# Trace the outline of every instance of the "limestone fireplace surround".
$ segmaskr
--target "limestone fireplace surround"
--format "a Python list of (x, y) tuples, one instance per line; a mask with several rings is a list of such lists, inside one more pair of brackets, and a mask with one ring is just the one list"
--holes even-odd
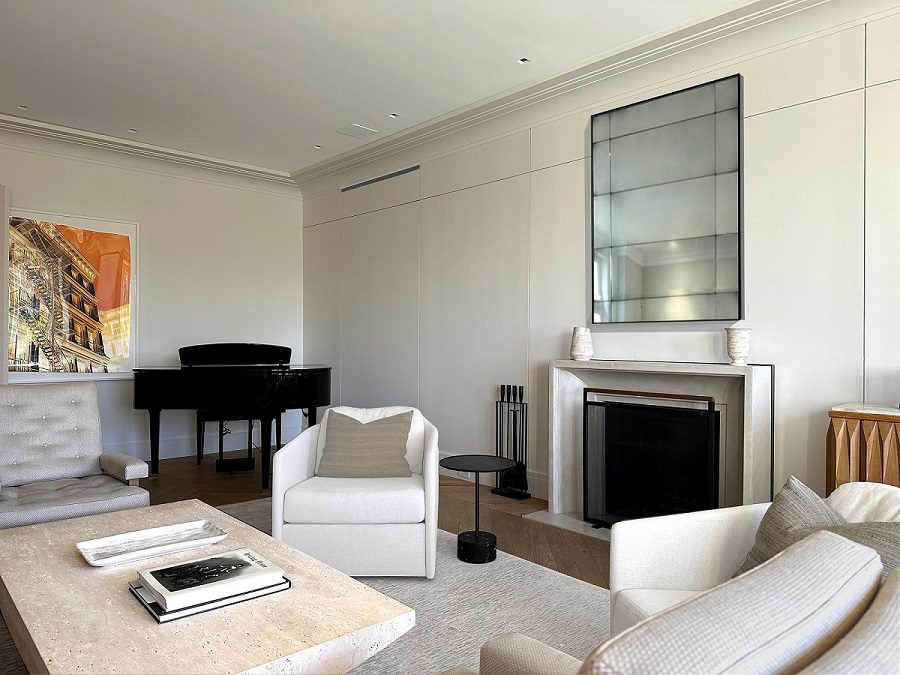
[[(720, 438), (720, 500), (722, 507), (769, 501), (772, 495), (774, 367), (770, 365), (735, 366), (727, 364), (594, 360), (589, 361), (557, 360), (550, 362), (550, 399), (548, 512), (538, 512), (534, 518), (572, 529), (584, 531), (591, 527), (582, 521), (583, 497), (583, 391), (588, 387), (643, 392), (712, 397), (721, 418), (723, 429)], [(634, 400), (647, 403), (647, 399)]]

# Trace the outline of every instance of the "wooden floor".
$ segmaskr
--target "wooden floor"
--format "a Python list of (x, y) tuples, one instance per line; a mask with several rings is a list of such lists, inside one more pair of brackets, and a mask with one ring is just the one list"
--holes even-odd
[[(481, 486), (480, 529), (496, 534), (500, 550), (594, 584), (608, 588), (609, 568), (609, 543), (603, 540), (554, 527), (521, 517), (525, 514), (548, 508), (546, 501), (533, 498), (519, 501), (491, 494), (489, 487)], [(259, 458), (256, 472), (215, 473), (215, 455), (207, 455), (199, 467), (194, 457), (160, 460), (160, 474), (141, 481), (141, 486), (149, 490), (152, 504), (157, 504), (196, 498), (215, 506), (269, 497), (272, 492), (260, 489)], [(474, 484), (465, 481), (441, 475), (438, 527), (454, 534), (474, 529)], [(242, 452), (226, 456), (243, 456)]]

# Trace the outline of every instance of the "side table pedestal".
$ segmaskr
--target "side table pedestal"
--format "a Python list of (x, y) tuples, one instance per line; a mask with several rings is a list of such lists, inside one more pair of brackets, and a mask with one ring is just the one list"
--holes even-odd
[(478, 564), (490, 562), (496, 560), (496, 537), (493, 533), (482, 531), (468, 531), (458, 534), (457, 555), (458, 559), (464, 562)]

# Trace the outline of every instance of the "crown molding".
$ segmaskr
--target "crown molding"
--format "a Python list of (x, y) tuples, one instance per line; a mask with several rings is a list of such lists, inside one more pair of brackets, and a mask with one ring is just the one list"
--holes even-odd
[(825, 3), (830, 0), (785, 0), (774, 2), (756, 2), (663, 35), (652, 36), (645, 41), (539, 83), (458, 110), (355, 150), (349, 151), (315, 165), (295, 171), (290, 175), (301, 187), (343, 172), (354, 167), (381, 159), (428, 143), (442, 137), (536, 104), (642, 66), (710, 43)]
[(281, 184), (296, 185), (289, 173), (252, 166), (137, 142), (7, 115), (0, 114), (0, 129), (32, 136), (60, 141), (184, 165)]

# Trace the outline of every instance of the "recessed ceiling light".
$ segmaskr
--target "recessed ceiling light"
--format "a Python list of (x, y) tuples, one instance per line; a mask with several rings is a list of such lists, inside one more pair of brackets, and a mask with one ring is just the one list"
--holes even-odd
[(134, 134), (138, 133), (138, 130), (134, 128), (129, 128), (128, 130), (129, 132)]
[(388, 117), (392, 119), (396, 119), (399, 118), (399, 114), (397, 113), (390, 113), (389, 112)]
[(530, 63), (530, 59), (529, 59), (525, 57), (522, 57), (517, 60), (517, 64), (523, 65), (529, 63)]
[(28, 110), (29, 108), (28, 106), (24, 105), (18, 105), (17, 108), (21, 110)]

